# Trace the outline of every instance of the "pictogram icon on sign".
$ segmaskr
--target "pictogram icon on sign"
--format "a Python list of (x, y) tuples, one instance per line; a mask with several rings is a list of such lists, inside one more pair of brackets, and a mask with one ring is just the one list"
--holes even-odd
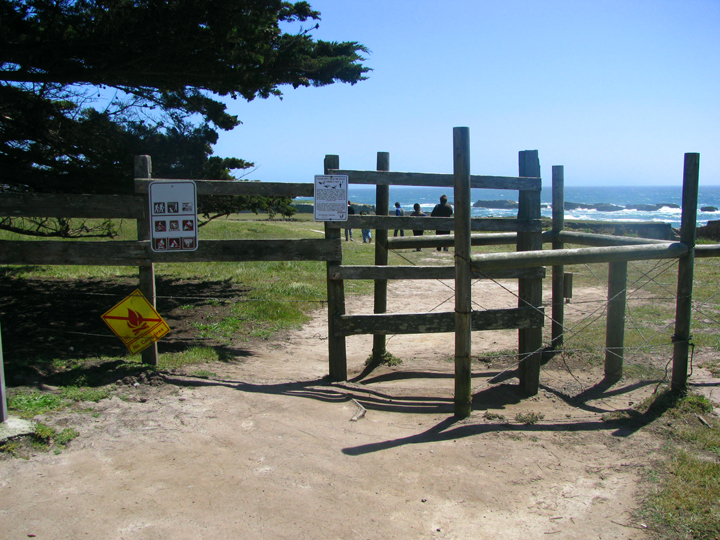
[(140, 290), (136, 290), (126, 298), (101, 316), (104, 321), (123, 342), (132, 354), (140, 352), (146, 348), (153, 342), (157, 341), (170, 331), (169, 327), (146, 298), (142, 294)]

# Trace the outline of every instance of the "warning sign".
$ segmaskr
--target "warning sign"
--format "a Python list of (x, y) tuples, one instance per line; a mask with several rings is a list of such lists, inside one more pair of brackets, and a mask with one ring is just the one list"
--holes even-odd
[(101, 316), (104, 321), (123, 342), (131, 353), (135, 354), (145, 349), (153, 342), (157, 341), (170, 331), (169, 327), (146, 298), (142, 294), (140, 290), (136, 290), (126, 298)]

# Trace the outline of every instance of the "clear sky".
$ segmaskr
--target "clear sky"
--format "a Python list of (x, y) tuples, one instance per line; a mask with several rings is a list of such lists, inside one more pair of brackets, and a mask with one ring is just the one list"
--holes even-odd
[(452, 173), (452, 128), (466, 125), (470, 131), (472, 174), (516, 176), (518, 150), (538, 149), (544, 182), (550, 184), (552, 165), (565, 165), (565, 185), (681, 185), (684, 152), (700, 152), (700, 185), (720, 184), (720, 0), (308, 0), (323, 16), (314, 38), (330, 41), (358, 41), (372, 50), (365, 64), (373, 69), (368, 79), (355, 85), (337, 84), (321, 88), (283, 88), (284, 99), (228, 101), (230, 110), (244, 123), (231, 132), (221, 133), (215, 155), (240, 157), (256, 162), (258, 169), (247, 178), (268, 181), (312, 182), (314, 174), (322, 174), (324, 154), (339, 154), (341, 168), (375, 170), (377, 151), (389, 151), (391, 171)]

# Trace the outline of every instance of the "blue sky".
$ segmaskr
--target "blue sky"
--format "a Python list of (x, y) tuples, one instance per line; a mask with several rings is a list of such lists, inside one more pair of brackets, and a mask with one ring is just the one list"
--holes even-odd
[(355, 85), (337, 84), (322, 88), (283, 88), (283, 100), (228, 101), (230, 109), (244, 124), (220, 135), (215, 154), (254, 160), (259, 168), (247, 177), (270, 182), (284, 181), (309, 182), (322, 171), (324, 154), (339, 154), (342, 169), (375, 169), (377, 151), (389, 151), (391, 171), (452, 173), (452, 128), (466, 125), (470, 131), (472, 174), (517, 175), (517, 151), (538, 149), (545, 183), (550, 184), (552, 165), (564, 165), (566, 185), (681, 185), (684, 152), (700, 152), (700, 184), (720, 184), (720, 0), (445, 0), (441, 1), (309, 0), (323, 16), (314, 38), (332, 41), (358, 41), (372, 50), (365, 64), (373, 69), (368, 79)]

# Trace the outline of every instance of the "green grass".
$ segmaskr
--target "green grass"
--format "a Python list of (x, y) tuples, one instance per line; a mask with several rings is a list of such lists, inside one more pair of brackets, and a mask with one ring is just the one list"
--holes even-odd
[(33, 417), (63, 408), (68, 402), (59, 395), (34, 391), (11, 393), (7, 401), (8, 410), (25, 418)]
[(653, 467), (653, 474), (648, 476), (651, 489), (643, 504), (640, 514), (652, 523), (652, 528), (662, 540), (679, 539), (707, 540), (720, 538), (720, 421), (712, 416), (713, 404), (703, 396), (693, 395), (681, 396), (667, 391), (645, 400), (636, 407), (637, 411), (658, 419), (656, 430), (674, 444), (667, 445), (665, 451), (667, 459), (660, 467)]

